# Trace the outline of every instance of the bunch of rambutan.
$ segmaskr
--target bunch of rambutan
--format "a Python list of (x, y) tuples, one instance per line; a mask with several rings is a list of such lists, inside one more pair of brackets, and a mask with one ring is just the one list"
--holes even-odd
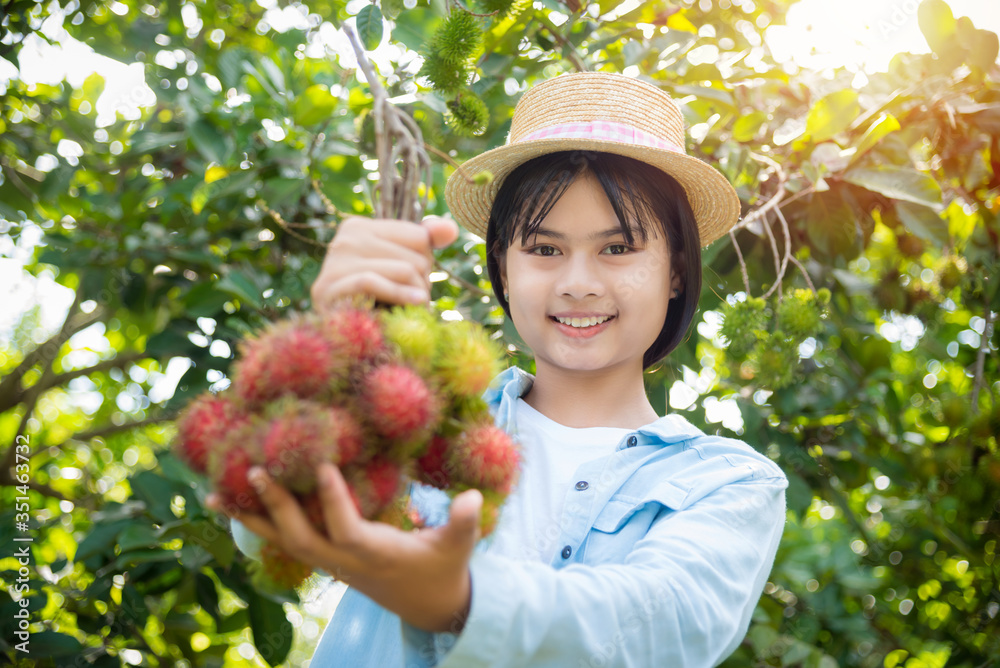
[[(192, 469), (209, 477), (227, 512), (267, 513), (246, 474), (253, 465), (263, 466), (270, 476), (296, 495), (317, 532), (326, 533), (317, 485), (318, 464), (328, 461), (340, 467), (360, 515), (410, 530), (423, 524), (408, 503), (408, 483), (413, 479), (446, 491), (451, 496), (474, 487), (483, 493), (482, 535), (488, 535), (495, 526), (500, 506), (515, 484), (520, 468), (520, 452), (504, 431), (496, 427), (481, 396), (501, 367), (502, 350), (481, 326), (467, 321), (445, 322), (421, 306), (407, 306), (378, 311), (366, 303), (344, 302), (328, 314), (297, 314), (269, 326), (255, 336), (240, 343), (231, 386), (220, 393), (204, 393), (192, 401), (178, 418), (177, 453)], [(260, 586), (281, 589), (297, 588), (311, 572), (272, 544), (261, 551), (261, 564), (254, 578)]]

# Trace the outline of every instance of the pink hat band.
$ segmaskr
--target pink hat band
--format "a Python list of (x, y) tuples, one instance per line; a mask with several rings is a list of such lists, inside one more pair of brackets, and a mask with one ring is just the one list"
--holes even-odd
[(629, 125), (621, 123), (606, 121), (592, 121), (590, 122), (571, 122), (546, 127), (531, 133), (518, 139), (516, 143), (546, 139), (579, 139), (604, 140), (639, 146), (643, 146), (667, 150), (678, 153), (686, 153), (683, 149), (676, 144)]

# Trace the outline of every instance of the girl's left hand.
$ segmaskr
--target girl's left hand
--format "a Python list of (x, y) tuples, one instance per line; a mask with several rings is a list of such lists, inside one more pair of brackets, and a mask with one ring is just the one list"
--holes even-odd
[[(254, 533), (275, 544), (303, 563), (326, 572), (358, 590), (411, 625), (430, 632), (461, 632), (471, 604), (471, 584), (468, 563), (480, 534), (478, 526), (482, 497), (477, 490), (466, 491), (453, 499), (448, 523), (441, 527), (404, 531), (384, 523), (364, 520), (354, 504), (339, 468), (331, 464), (322, 464), (318, 478), (328, 537), (320, 535), (312, 526), (296, 498), (267, 475), (261, 467), (252, 468), (248, 477), (255, 487), (269, 513), (269, 517), (246, 513), (232, 515)], [(218, 496), (212, 493), (206, 502), (211, 509), (223, 512)]]

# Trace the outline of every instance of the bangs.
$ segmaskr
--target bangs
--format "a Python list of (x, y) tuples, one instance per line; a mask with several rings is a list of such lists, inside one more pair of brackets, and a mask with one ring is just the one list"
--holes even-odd
[(634, 244), (636, 233), (644, 244), (648, 239), (650, 225), (656, 225), (657, 218), (654, 205), (644, 193), (649, 190), (621, 176), (626, 173), (628, 159), (611, 154), (580, 151), (563, 151), (542, 156), (519, 166), (506, 178), (496, 199), (493, 216), (496, 220), (506, 222), (498, 232), (497, 240), (505, 251), (519, 233), (521, 246), (527, 244), (528, 238), (536, 234), (542, 222), (567, 189), (580, 177), (589, 172), (600, 184), (616, 215), (624, 237), (629, 245)]

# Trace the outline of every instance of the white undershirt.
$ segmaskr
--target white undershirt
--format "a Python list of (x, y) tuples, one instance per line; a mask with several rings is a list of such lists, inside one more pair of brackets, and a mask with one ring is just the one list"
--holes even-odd
[(573, 477), (578, 467), (587, 461), (611, 454), (618, 443), (631, 430), (611, 427), (570, 428), (553, 421), (519, 398), (516, 403), (515, 423), (518, 429), (512, 435), (521, 448), (523, 465), (519, 481), (506, 502), (488, 552), (526, 561), (551, 562), (554, 557), (561, 528), (561, 516), (566, 496), (577, 481)]

